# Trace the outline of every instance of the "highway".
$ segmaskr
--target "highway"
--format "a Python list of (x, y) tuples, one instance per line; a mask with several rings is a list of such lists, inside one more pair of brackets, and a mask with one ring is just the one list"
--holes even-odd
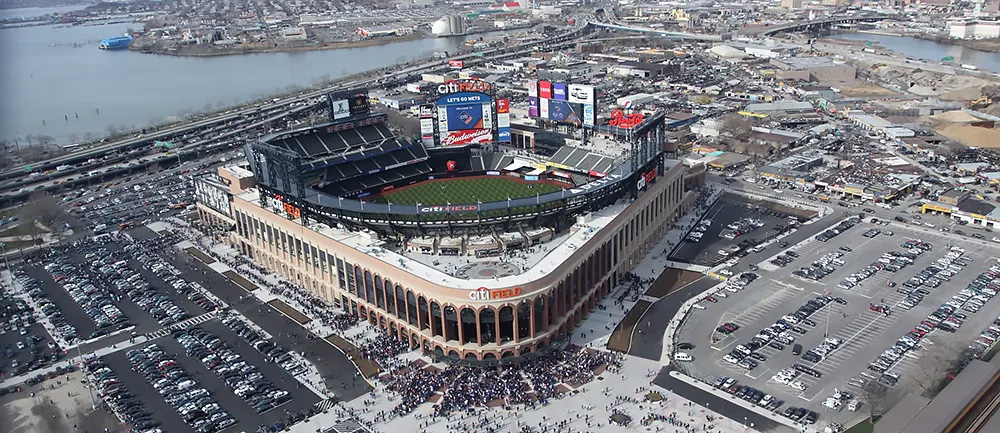
[[(151, 148), (154, 141), (174, 141), (178, 146), (172, 151), (183, 154), (197, 151), (206, 144), (238, 139), (244, 134), (323, 104), (325, 95), (333, 91), (362, 87), (396, 86), (419, 78), (420, 73), (449, 69), (448, 60), (463, 60), (469, 66), (527, 54), (537, 50), (549, 50), (575, 43), (576, 37), (592, 23), (588, 20), (578, 20), (578, 24), (569, 30), (543, 42), (530, 42), (502, 48), (432, 60), (374, 77), (346, 81), (330, 87), (307, 91), (292, 97), (274, 100), (187, 123), (179, 124), (109, 143), (104, 143), (47, 160), (31, 163), (32, 172), (40, 173), (53, 170), (60, 166), (77, 164), (72, 168), (32, 177), (21, 167), (0, 172), (0, 189), (0, 199), (9, 204), (23, 199), (35, 191), (51, 191), (88, 182), (89, 172), (99, 171), (95, 178), (109, 177), (113, 172), (126, 172), (130, 170), (106, 170), (109, 165), (131, 168), (139, 168), (153, 164), (171, 163), (171, 157)], [(130, 156), (126, 153), (145, 147), (150, 150)], [(193, 136), (183, 138), (186, 144), (178, 138), (186, 134)], [(112, 157), (117, 153), (125, 158)], [(206, 139), (194, 140), (204, 135)]]

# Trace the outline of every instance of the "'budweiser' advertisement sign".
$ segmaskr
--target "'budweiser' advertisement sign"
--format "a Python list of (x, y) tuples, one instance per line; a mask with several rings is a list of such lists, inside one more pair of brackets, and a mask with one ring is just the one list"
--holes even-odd
[(455, 146), (476, 143), (487, 143), (491, 142), (493, 138), (491, 129), (473, 129), (471, 130), (450, 131), (441, 135), (441, 145), (446, 146)]
[(626, 114), (620, 110), (616, 110), (611, 113), (611, 119), (609, 122), (609, 126), (628, 129), (639, 125), (644, 121), (644, 116), (642, 113)]

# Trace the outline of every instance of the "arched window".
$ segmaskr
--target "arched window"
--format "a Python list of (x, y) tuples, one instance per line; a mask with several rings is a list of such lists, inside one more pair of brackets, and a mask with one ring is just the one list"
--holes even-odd
[(382, 278), (376, 275), (374, 281), (375, 282), (374, 289), (375, 292), (376, 306), (381, 309), (385, 310), (384, 295), (384, 290)]
[(496, 334), (495, 325), (496, 315), (491, 306), (480, 311), (479, 320), (480, 331), (482, 338), (482, 344), (490, 344), (496, 342)]
[(530, 338), (531, 314), (531, 302), (526, 300), (519, 304), (517, 314), (518, 329), (516, 331), (519, 339)]
[[(411, 325), (415, 326), (418, 325), (417, 301), (415, 296), (412, 291), (406, 291), (407, 307), (407, 322)], [(397, 285), (397, 291), (401, 290), (401, 287)]]
[(421, 330), (430, 328), (430, 323), (429, 308), (428, 304), (425, 298), (421, 296), (418, 301), (419, 305), (419, 316), (421, 324), (420, 328)]
[(395, 284), (395, 298), (397, 315), (401, 318), (407, 318), (407, 313), (405, 303), (406, 296), (402, 288), (399, 284)]
[(498, 317), (500, 324), (500, 336), (499, 343), (503, 344), (507, 342), (513, 341), (514, 330), (513, 328), (514, 314), (513, 309), (510, 305), (502, 307), (499, 311)]
[(432, 335), (437, 336), (442, 336), (441, 322), (442, 312), (440, 306), (436, 301), (431, 301), (431, 326)]
[(364, 270), (364, 285), (366, 296), (366, 300), (370, 303), (375, 303), (375, 298), (374, 291), (372, 274), (368, 270)]
[(463, 341), (460, 342), (464, 344), (477, 343), (477, 322), (475, 312), (470, 308), (466, 307), (461, 310), (460, 318), (463, 336)]
[(386, 311), (395, 316), (397, 316), (396, 305), (396, 299), (395, 294), (391, 280), (386, 279), (384, 282), (385, 297), (385, 307)]
[(362, 270), (360, 266), (355, 266), (354, 269), (355, 278), (354, 290), (353, 294), (359, 298), (364, 299), (364, 295), (362, 287), (363, 283), (363, 277)]
[(535, 299), (534, 304), (534, 320), (536, 329), (536, 333), (544, 332), (547, 328), (547, 323), (544, 323), (543, 320), (546, 306), (545, 303), (545, 296), (543, 295)]
[(444, 336), (447, 341), (458, 341), (458, 314), (454, 307), (450, 305), (446, 305), (444, 308), (444, 317), (445, 321)]

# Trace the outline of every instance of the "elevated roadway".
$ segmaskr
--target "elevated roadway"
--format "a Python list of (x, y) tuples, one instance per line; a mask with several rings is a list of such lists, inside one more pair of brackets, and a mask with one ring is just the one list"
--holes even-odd
[[(538, 50), (548, 50), (574, 43), (588, 25), (588, 21), (577, 24), (571, 29), (543, 42), (531, 42), (456, 56), (446, 59), (438, 59), (407, 67), (377, 77), (347, 81), (330, 87), (304, 92), (298, 95), (182, 124), (175, 125), (141, 135), (109, 143), (100, 144), (57, 157), (31, 164), (33, 172), (51, 170), (61, 165), (80, 164), (72, 169), (29, 178), (23, 166), (0, 172), (0, 188), (2, 200), (9, 203), (23, 199), (35, 191), (54, 191), (61, 188), (75, 186), (90, 177), (87, 173), (119, 162), (126, 158), (111, 158), (90, 163), (84, 163), (93, 158), (102, 158), (107, 155), (150, 146), (156, 140), (169, 140), (184, 134), (215, 132), (220, 133), (197, 143), (179, 145), (173, 152), (182, 153), (196, 151), (201, 147), (211, 147), (213, 142), (237, 138), (241, 134), (312, 108), (323, 102), (308, 103), (311, 99), (323, 97), (326, 93), (346, 88), (397, 85), (412, 79), (415, 74), (447, 68), (447, 60), (464, 60), (470, 65), (522, 55)], [(163, 159), (160, 153), (138, 161), (140, 165)], [(95, 178), (106, 178), (109, 174), (119, 170), (104, 170)]]
[(867, 15), (865, 16), (849, 16), (833, 17), (814, 20), (800, 21), (796, 21), (763, 28), (750, 31), (745, 33), (753, 35), (770, 36), (783, 32), (806, 30), (827, 27), (837, 24), (856, 23), (868, 23), (894, 19), (891, 15)]
[(645, 33), (661, 36), (669, 39), (709, 41), (722, 41), (722, 35), (697, 34), (671, 31), (627, 24), (596, 22), (591, 22), (590, 26), (615, 30), (621, 31)]
[[(173, 125), (151, 131), (144, 134), (106, 143), (98, 144), (60, 156), (32, 163), (32, 171), (42, 171), (51, 170), (61, 165), (77, 164), (113, 152), (119, 152), (149, 145), (158, 140), (169, 140), (184, 134), (214, 127), (225, 128), (225, 123), (242, 120), (248, 116), (268, 115), (281, 109), (290, 110), (296, 104), (324, 96), (328, 92), (349, 88), (391, 84), (414, 74), (433, 71), (447, 66), (447, 60), (468, 60), (473, 64), (524, 52), (525, 48), (546, 48), (578, 37), (590, 21), (580, 22), (573, 28), (543, 42), (532, 42), (501, 48), (493, 48), (476, 53), (454, 56), (448, 59), (437, 59), (406, 67), (377, 77), (349, 81), (325, 88), (308, 91), (294, 96), (200, 119)], [(0, 181), (28, 176), (28, 172), (21, 166), (0, 171)], [(17, 183), (9, 182), (0, 189), (9, 189)]]

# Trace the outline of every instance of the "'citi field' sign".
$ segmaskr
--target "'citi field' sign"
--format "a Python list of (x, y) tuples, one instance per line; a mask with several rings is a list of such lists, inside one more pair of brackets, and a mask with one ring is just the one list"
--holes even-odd
[(485, 287), (481, 287), (469, 293), (470, 300), (477, 301), (486, 301), (500, 299), (504, 299), (518, 296), (521, 292), (521, 288), (519, 287), (504, 289), (498, 289), (492, 290)]

